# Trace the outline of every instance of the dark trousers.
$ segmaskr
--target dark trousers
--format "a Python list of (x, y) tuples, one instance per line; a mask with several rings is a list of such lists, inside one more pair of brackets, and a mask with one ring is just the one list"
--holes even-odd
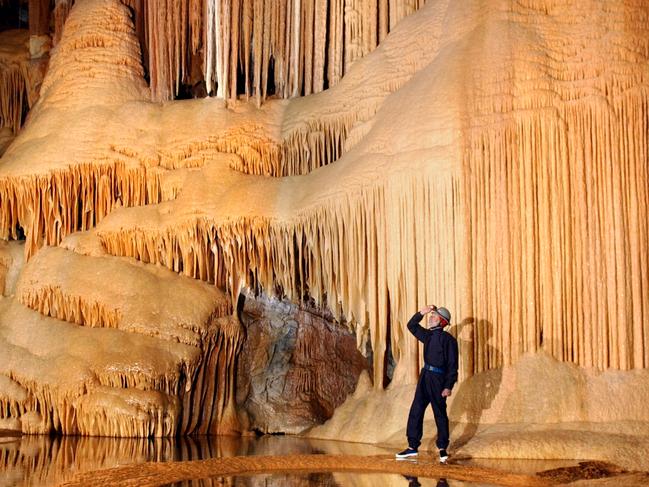
[(424, 414), (427, 406), (431, 403), (437, 427), (437, 439), (436, 444), (439, 449), (447, 449), (449, 442), (449, 427), (446, 403), (446, 398), (441, 396), (443, 388), (443, 375), (439, 374), (423, 369), (420, 375), (415, 394), (410, 410), (406, 432), (409, 446), (416, 449), (420, 446), (423, 433), (423, 424)]

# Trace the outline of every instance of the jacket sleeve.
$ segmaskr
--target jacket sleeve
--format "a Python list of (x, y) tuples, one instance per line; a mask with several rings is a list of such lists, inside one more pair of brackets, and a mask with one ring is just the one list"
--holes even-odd
[(448, 389), (452, 389), (458, 378), (458, 344), (456, 339), (449, 335), (449, 339), (447, 340), (445, 345), (446, 349), (445, 351), (446, 355), (446, 371), (444, 379), (444, 388)]
[(407, 325), (408, 330), (420, 341), (423, 343), (427, 337), (427, 333), (426, 329), (422, 327), (419, 323), (423, 317), (422, 313), (416, 312), (409, 321)]

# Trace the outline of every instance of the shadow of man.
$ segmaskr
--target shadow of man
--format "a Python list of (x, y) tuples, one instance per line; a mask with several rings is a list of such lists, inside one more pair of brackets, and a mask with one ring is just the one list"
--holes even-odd
[(457, 336), (460, 350), (460, 366), (464, 376), (463, 381), (457, 385), (453, 392), (454, 397), (450, 406), (449, 419), (452, 425), (452, 445), (454, 449), (458, 449), (465, 445), (475, 436), (484, 412), (490, 408), (500, 388), (502, 377), (502, 353), (495, 345), (494, 326), (488, 321), (468, 318), (449, 330)]

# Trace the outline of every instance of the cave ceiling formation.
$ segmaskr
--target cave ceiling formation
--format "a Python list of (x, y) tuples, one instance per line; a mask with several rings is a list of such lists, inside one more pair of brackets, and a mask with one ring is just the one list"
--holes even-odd
[[(431, 301), (452, 309), (460, 343), (461, 379), (516, 363), (523, 355), (538, 352), (583, 368), (629, 370), (649, 367), (647, 212), (649, 5), (640, 0), (615, 2), (589, 0), (573, 5), (557, 0), (385, 2), (332, 1), (325, 16), (322, 1), (282, 2), (277, 10), (262, 2), (210, 2), (207, 11), (196, 7), (200, 2), (156, 2), (155, 8), (114, 0), (79, 0), (59, 14), (48, 70), (28, 120), (0, 160), (0, 237), (11, 242), (0, 248), (0, 270), (12, 268), (19, 245), (26, 263), (11, 292), (0, 301), (0, 344), (9, 360), (0, 361), (5, 410), (18, 411), (22, 430), (141, 436), (238, 430), (233, 403), (235, 357), (244, 338), (232, 308), (244, 287), (299, 302), (306, 296), (329, 308), (356, 333), (358, 349), (371, 346), (373, 388), (383, 389), (388, 351), (396, 362), (393, 385), (413, 383), (421, 364), (416, 343), (404, 327), (412, 312)], [(191, 56), (198, 57), (207, 92), (217, 96), (187, 100), (171, 100), (193, 70)], [(206, 294), (201, 313), (189, 293)], [(272, 63), (274, 95), (268, 92)]]

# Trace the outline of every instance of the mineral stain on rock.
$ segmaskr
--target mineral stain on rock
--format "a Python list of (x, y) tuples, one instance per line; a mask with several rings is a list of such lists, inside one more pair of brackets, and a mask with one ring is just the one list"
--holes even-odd
[(331, 417), (334, 411), (355, 388), (360, 374), (369, 367), (367, 361), (357, 349), (356, 336), (326, 313), (265, 297), (246, 299), (242, 317), (247, 336), (239, 357), (237, 385), (237, 404), (248, 416), (248, 429), (264, 433), (298, 433)]

